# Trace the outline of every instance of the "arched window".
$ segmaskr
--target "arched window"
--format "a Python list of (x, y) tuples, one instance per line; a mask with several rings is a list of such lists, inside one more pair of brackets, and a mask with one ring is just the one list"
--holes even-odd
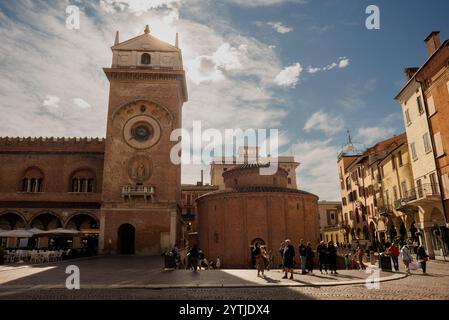
[(141, 64), (146, 65), (152, 64), (151, 63), (151, 55), (147, 53), (143, 53), (145, 54), (142, 54), (141, 59)]
[(40, 169), (35, 167), (31, 167), (33, 168), (28, 168), (25, 172), (21, 185), (21, 190), (22, 192), (33, 193), (38, 193), (43, 192), (44, 175)]
[(79, 193), (91, 193), (95, 192), (95, 177), (94, 173), (90, 170), (86, 169), (87, 170), (81, 170), (77, 171), (73, 174), (72, 175), (70, 185), (70, 192)]

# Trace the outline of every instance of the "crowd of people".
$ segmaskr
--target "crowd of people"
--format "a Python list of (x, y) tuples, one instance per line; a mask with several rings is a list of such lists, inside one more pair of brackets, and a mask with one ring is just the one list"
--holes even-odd
[[(282, 260), (283, 279), (289, 278), (293, 279), (294, 270), (297, 266), (297, 259), (294, 258), (298, 256), (300, 270), (301, 274), (313, 274), (316, 254), (317, 256), (318, 268), (321, 273), (338, 274), (337, 269), (337, 258), (339, 254), (344, 257), (344, 262), (346, 270), (356, 269), (361, 270), (366, 270), (364, 260), (366, 253), (365, 249), (359, 245), (355, 246), (340, 244), (334, 244), (332, 240), (328, 242), (320, 241), (315, 250), (310, 242), (305, 242), (302, 238), (297, 248), (298, 255), (296, 255), (296, 250), (290, 239), (286, 239), (281, 245), (279, 249), (279, 254)], [(411, 270), (421, 268), (424, 274), (426, 271), (426, 262), (430, 259), (422, 245), (416, 246), (409, 240), (400, 247), (394, 243), (385, 243), (385, 252), (391, 259), (394, 271), (399, 271), (399, 259), (401, 259), (406, 269), (407, 274)], [(168, 254), (172, 259), (176, 269), (190, 269), (194, 271), (212, 269), (220, 269), (222, 265), (219, 255), (216, 259), (208, 261), (203, 252), (196, 244), (187, 251), (186, 259), (182, 259), (176, 247), (171, 250)], [(253, 265), (257, 270), (257, 277), (265, 276), (265, 271), (269, 271), (273, 263), (273, 256), (271, 251), (267, 251), (267, 247), (256, 242), (252, 250)], [(413, 256), (416, 253), (416, 260), (415, 262)]]

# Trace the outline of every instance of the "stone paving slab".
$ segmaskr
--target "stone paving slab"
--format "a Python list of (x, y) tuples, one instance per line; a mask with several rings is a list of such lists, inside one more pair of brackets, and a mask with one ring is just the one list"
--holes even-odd
[[(0, 266), (0, 292), (6, 290), (29, 289), (37, 290), (65, 288), (65, 282), (68, 275), (65, 271), (68, 265), (75, 265), (79, 267), (81, 276), (81, 288), (86, 289), (165, 289), (188, 288), (241, 288), (250, 287), (254, 288), (263, 287), (320, 287), (344, 285), (365, 284), (367, 278), (372, 274), (361, 270), (341, 270), (338, 275), (325, 274), (315, 271), (313, 275), (302, 275), (295, 273), (295, 280), (283, 279), (281, 270), (274, 270), (266, 271), (265, 277), (258, 277), (255, 270), (238, 269), (206, 270), (195, 272), (188, 270), (182, 270), (164, 271), (163, 266), (163, 260), (159, 257), (105, 256), (99, 256), (86, 259), (79, 259), (50, 264), (13, 266)], [(391, 281), (401, 279), (408, 275), (401, 273), (393, 273), (379, 271), (379, 282)]]

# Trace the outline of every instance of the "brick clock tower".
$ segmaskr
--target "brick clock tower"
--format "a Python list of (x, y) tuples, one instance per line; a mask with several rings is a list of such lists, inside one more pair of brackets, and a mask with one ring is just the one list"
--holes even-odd
[(112, 67), (103, 69), (110, 83), (109, 105), (107, 120), (107, 134), (104, 161), (100, 240), (99, 247), (101, 253), (157, 255), (176, 244), (178, 221), (178, 213), (180, 209), (181, 167), (170, 162), (170, 149), (177, 143), (169, 141), (172, 130), (182, 127), (182, 104), (187, 101), (187, 92), (181, 52), (177, 37), (175, 47), (152, 36), (148, 25), (142, 35), (120, 43), (118, 32), (112, 49), (113, 55)]

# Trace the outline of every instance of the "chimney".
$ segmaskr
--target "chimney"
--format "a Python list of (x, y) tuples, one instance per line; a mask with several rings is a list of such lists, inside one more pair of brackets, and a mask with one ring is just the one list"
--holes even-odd
[(406, 76), (406, 80), (409, 81), (415, 74), (419, 69), (418, 67), (408, 67), (410, 68), (406, 68), (405, 67), (404, 72)]
[(441, 44), (440, 39), (440, 35), (439, 37), (440, 32), (438, 31), (433, 31), (425, 40), (427, 47), (429, 57), (439, 48)]

